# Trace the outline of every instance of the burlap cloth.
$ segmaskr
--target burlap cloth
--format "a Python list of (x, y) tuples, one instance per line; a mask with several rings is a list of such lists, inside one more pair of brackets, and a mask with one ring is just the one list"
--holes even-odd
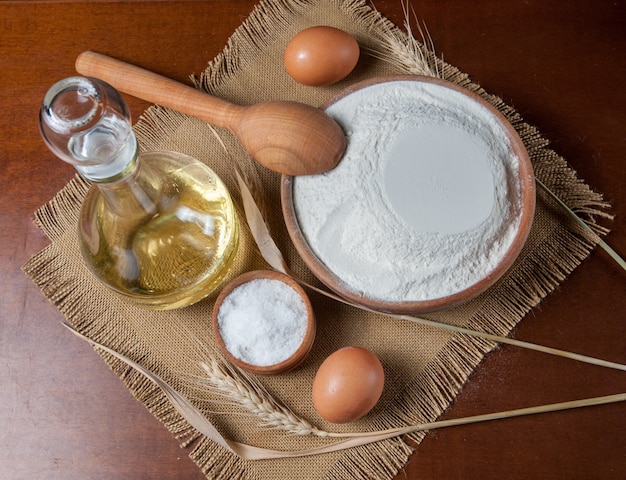
[[(484, 355), (496, 345), (487, 341), (365, 313), (312, 293), (319, 329), (313, 351), (303, 366), (288, 374), (258, 378), (272, 395), (317, 426), (329, 430), (370, 430), (434, 420), (445, 410)], [(23, 268), (77, 330), (150, 368), (196, 402), (226, 438), (259, 446), (282, 449), (294, 449), (325, 444), (326, 440), (299, 437), (262, 428), (252, 416), (213, 412), (237, 407), (221, 407), (196, 389), (194, 377), (202, 374), (196, 363), (211, 352), (213, 343), (210, 327), (211, 298), (181, 310), (165, 312), (146, 311), (123, 303), (92, 277), (84, 265), (77, 244), (76, 225), (80, 204), (88, 186), (78, 177), (36, 213), (36, 221), (52, 243), (36, 255)], [(406, 72), (367, 53), (371, 47), (379, 48), (381, 34), (390, 31), (402, 39), (405, 35), (361, 0), (274, 0), (261, 3), (232, 37), (222, 54), (212, 61), (196, 84), (216, 95), (243, 105), (271, 99), (291, 99), (317, 105), (353, 82), (374, 76)], [(392, 478), (405, 463), (412, 450), (401, 438), (347, 451), (297, 459), (242, 461), (198, 434), (177, 414), (158, 388), (111, 356), (99, 353), (133, 393), (181, 442), (208, 478), (310, 479), (315, 478)], [(594, 245), (540, 190), (534, 226), (524, 251), (508, 274), (486, 293), (462, 307), (426, 316), (431, 319), (506, 336), (528, 311), (559, 284), (589, 253)], [(309, 392), (318, 365), (329, 353), (345, 345), (363, 345), (377, 352), (386, 370), (386, 383), (382, 400), (366, 418), (343, 427), (326, 424), (313, 410)], [(183, 152), (206, 162), (225, 180), (241, 210), (242, 242), (231, 278), (246, 270), (266, 267), (247, 230), (230, 160), (206, 123), (154, 106), (137, 122), (136, 129), (143, 150), (165, 149)], [(357, 69), (344, 81), (331, 87), (314, 88), (298, 85), (287, 76), (282, 66), (282, 52), (289, 39), (302, 28), (322, 24), (336, 26), (353, 34), (364, 49)], [(455, 67), (441, 64), (447, 79), (470, 88), (497, 106), (512, 121), (530, 153), (537, 176), (593, 226), (607, 207), (547, 145), (547, 141), (500, 100), (484, 92)], [(231, 154), (241, 161), (251, 180), (258, 175), (254, 189), (274, 239), (297, 274), (314, 282), (291, 245), (281, 216), (278, 175), (253, 165), (227, 131), (218, 131)], [(412, 436), (418, 442), (422, 433)]]

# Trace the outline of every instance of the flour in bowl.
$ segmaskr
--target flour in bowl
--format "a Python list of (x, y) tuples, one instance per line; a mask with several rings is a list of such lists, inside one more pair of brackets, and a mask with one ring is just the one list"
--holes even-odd
[(518, 159), (505, 129), (489, 109), (464, 94), (439, 84), (406, 80), (376, 84), (354, 92), (330, 106), (326, 112), (338, 121), (348, 136), (348, 148), (337, 168), (323, 174), (293, 178), (293, 202), (298, 224), (310, 248), (324, 265), (348, 288), (357, 294), (389, 302), (414, 302), (441, 298), (465, 290), (491, 273), (510, 247), (519, 226), (521, 199)]

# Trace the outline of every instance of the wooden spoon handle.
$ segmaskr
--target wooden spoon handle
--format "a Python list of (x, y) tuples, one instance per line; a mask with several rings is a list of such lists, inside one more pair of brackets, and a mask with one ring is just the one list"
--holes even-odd
[(209, 95), (193, 88), (150, 71), (92, 51), (87, 51), (80, 54), (77, 59), (75, 65), (77, 72), (82, 75), (94, 77), (101, 79), (120, 91), (144, 100), (191, 115), (214, 125), (235, 130), (246, 108)]

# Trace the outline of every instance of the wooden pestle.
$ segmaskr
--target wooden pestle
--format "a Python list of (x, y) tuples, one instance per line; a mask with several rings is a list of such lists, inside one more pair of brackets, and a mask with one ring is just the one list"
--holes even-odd
[(76, 70), (82, 75), (99, 78), (124, 93), (191, 115), (214, 125), (231, 129), (248, 153), (258, 162), (271, 170), (288, 175), (302, 175), (322, 173), (335, 167), (341, 158), (346, 148), (345, 134), (337, 123), (320, 109), (301, 103), (289, 101), (270, 101), (248, 106), (240, 106), (210, 95), (183, 84), (144, 69), (92, 51), (86, 51), (79, 55), (76, 61)]

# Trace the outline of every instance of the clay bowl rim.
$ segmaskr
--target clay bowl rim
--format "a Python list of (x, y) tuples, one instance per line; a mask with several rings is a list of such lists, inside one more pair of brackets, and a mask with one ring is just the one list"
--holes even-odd
[(318, 279), (330, 289), (348, 301), (371, 310), (398, 315), (410, 315), (438, 311), (462, 304), (478, 296), (496, 283), (512, 266), (524, 247), (532, 226), (536, 202), (536, 186), (533, 168), (527, 151), (518, 133), (505, 116), (492, 105), (474, 92), (448, 81), (439, 78), (414, 75), (397, 75), (386, 77), (378, 77), (355, 83), (330, 99), (320, 108), (326, 108), (354, 92), (377, 84), (401, 81), (410, 81), (431, 83), (456, 91), (475, 101), (487, 109), (504, 129), (511, 143), (512, 148), (518, 159), (518, 169), (521, 199), (519, 226), (512, 243), (495, 268), (480, 280), (455, 293), (438, 298), (415, 301), (388, 301), (365, 296), (345, 286), (344, 282), (325, 266), (309, 246), (299, 226), (293, 202), (293, 176), (281, 175), (281, 199), (283, 214), (289, 235), (296, 249), (307, 266)]
[[(302, 364), (312, 349), (316, 334), (316, 320), (309, 296), (298, 282), (289, 276), (278, 271), (266, 270), (253, 270), (241, 274), (226, 284), (217, 297), (213, 307), (212, 316), (212, 326), (214, 337), (218, 347), (228, 360), (239, 367), (247, 371), (263, 375), (268, 375), (287, 372), (296, 368)], [(281, 281), (295, 290), (303, 300), (307, 311), (307, 329), (302, 342), (296, 351), (288, 358), (277, 364), (262, 366), (250, 364), (234, 356), (227, 348), (221, 335), (218, 320), (219, 310), (225, 298), (236, 288), (255, 279), (265, 279)]]

